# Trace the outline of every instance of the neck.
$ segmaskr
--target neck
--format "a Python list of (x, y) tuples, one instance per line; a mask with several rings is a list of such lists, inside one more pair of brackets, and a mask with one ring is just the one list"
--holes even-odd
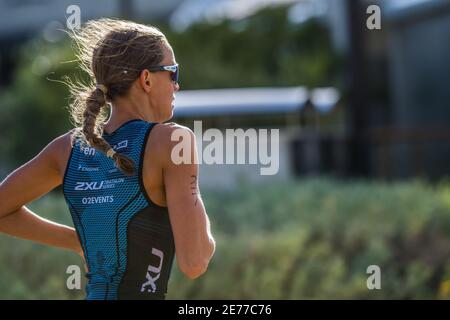
[(139, 113), (131, 112), (125, 108), (120, 108), (120, 109), (116, 106), (112, 105), (111, 108), (111, 113), (109, 118), (105, 124), (103, 128), (107, 130), (105, 131), (111, 132), (115, 130), (119, 127), (124, 123), (131, 120), (136, 119), (140, 119), (145, 120), (145, 118), (141, 115)]
[(153, 115), (149, 113), (149, 108), (145, 107), (146, 105), (146, 101), (143, 101), (136, 96), (130, 95), (127, 97), (118, 97), (112, 102), (111, 107), (111, 113), (109, 118), (105, 124), (104, 127), (108, 132), (112, 132), (125, 122), (135, 119), (141, 119), (145, 121), (153, 122), (155, 120)]

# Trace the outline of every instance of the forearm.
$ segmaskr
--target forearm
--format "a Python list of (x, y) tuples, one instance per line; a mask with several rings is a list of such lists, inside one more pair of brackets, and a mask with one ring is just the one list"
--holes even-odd
[(0, 231), (9, 235), (33, 241), (39, 243), (55, 247), (62, 248), (80, 253), (81, 251), (81, 247), (76, 232), (73, 228), (50, 221), (37, 215), (24, 206), (23, 205), (20, 209), (0, 219)]
[(202, 241), (204, 249), (204, 252), (208, 252), (207, 257), (208, 260), (212, 257), (215, 251), (215, 240), (212, 234), (211, 229), (211, 225), (209, 217), (206, 212), (205, 206), (204, 205), (203, 200), (200, 196), (199, 199), (198, 204), (198, 208), (200, 208), (203, 213), (205, 220), (206, 231), (207, 241), (204, 241), (205, 239)]

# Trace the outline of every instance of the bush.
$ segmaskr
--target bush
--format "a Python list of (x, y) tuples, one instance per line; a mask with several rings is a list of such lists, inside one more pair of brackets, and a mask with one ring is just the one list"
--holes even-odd
[[(312, 179), (277, 185), (255, 187), (247, 186), (226, 194), (205, 193), (208, 211), (212, 217), (213, 229), (221, 231), (216, 255), (206, 275), (190, 285), (178, 275), (174, 276), (171, 284), (169, 298), (276, 299), (352, 299), (356, 298), (367, 299), (449, 298), (450, 210), (450, 191), (448, 183), (432, 186), (420, 181), (414, 181), (390, 184), (381, 182), (353, 181), (342, 182), (325, 179)], [(382, 273), (382, 290), (368, 290), (366, 286), (368, 266), (374, 264), (380, 266)]]

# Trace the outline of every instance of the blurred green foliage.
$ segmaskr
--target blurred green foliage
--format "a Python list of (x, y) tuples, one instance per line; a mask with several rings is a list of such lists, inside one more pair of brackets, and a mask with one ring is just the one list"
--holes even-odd
[(168, 30), (164, 30), (173, 47), (177, 59), (181, 67), (181, 87), (186, 89), (240, 87), (257, 86), (295, 86), (302, 85), (310, 87), (334, 85), (338, 86), (342, 60), (333, 50), (329, 32), (326, 26), (319, 20), (313, 19), (301, 25), (294, 25), (286, 19), (287, 11), (285, 7), (261, 10), (258, 14), (246, 19), (237, 21), (226, 20), (214, 25), (200, 24), (194, 25), (182, 33), (175, 33)]
[[(327, 28), (319, 20), (313, 20), (301, 25), (290, 24), (286, 17), (287, 11), (284, 7), (263, 10), (251, 17), (240, 21), (223, 21), (218, 24), (200, 24), (194, 25), (182, 33), (173, 32), (168, 27), (158, 25), (166, 34), (175, 51), (176, 57), (181, 66), (181, 89), (265, 86), (280, 86), (303, 85), (308, 86), (339, 85), (338, 80), (341, 60), (333, 51)], [(81, 79), (85, 76), (74, 61), (74, 52), (68, 39), (55, 43), (49, 43), (40, 38), (35, 38), (22, 46), (17, 57), (18, 68), (11, 85), (0, 90), (0, 176), (35, 156), (39, 151), (53, 139), (69, 130), (71, 126), (67, 109), (69, 102), (69, 92), (67, 86), (60, 82), (64, 76)]]
[[(203, 196), (217, 243), (216, 253), (206, 274), (194, 281), (183, 276), (175, 265), (169, 282), (168, 299), (418, 299), (450, 299), (450, 181), (432, 185), (420, 180), (391, 183), (359, 181), (342, 182), (323, 178), (316, 178), (259, 186), (242, 185), (232, 191), (204, 191)], [(82, 267), (80, 259), (74, 254), (0, 235), (0, 260), (3, 264), (0, 279), (0, 298), (80, 299), (84, 298), (84, 290), (69, 291), (65, 286), (67, 265), (76, 264)], [(36, 201), (31, 206), (37, 213), (63, 223), (69, 223), (70, 217), (62, 196), (52, 195)], [(378, 265), (381, 269), (381, 290), (368, 290), (366, 286), (368, 276), (366, 272), (368, 265)]]

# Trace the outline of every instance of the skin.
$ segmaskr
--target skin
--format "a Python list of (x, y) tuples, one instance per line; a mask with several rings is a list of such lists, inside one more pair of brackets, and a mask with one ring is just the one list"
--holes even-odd
[[(171, 135), (176, 130), (180, 130), (190, 138), (191, 150), (191, 159), (196, 159), (197, 153), (194, 134), (190, 129), (173, 123), (162, 123), (172, 118), (175, 94), (179, 89), (179, 85), (171, 80), (170, 71), (152, 72), (143, 69), (138, 79), (135, 80), (126, 96), (116, 98), (112, 103), (112, 113), (103, 130), (110, 133), (127, 121), (137, 119), (158, 123), (151, 131), (146, 147), (143, 166), (143, 180), (145, 188), (151, 200), (161, 206), (167, 206), (174, 236), (177, 261), (180, 269), (186, 276), (192, 279), (204, 273), (215, 250), (215, 243), (210, 230), (210, 223), (201, 198), (198, 183), (198, 164), (174, 164), (171, 159), (171, 150), (179, 141), (171, 141)], [(56, 138), (41, 151), (37, 156), (8, 175), (0, 184), (0, 232), (21, 238), (52, 246), (71, 250), (83, 256), (81, 247), (74, 229), (45, 219), (30, 211), (25, 205), (44, 195), (62, 183), (71, 148), (70, 132)], [(163, 48), (164, 58), (160, 65), (172, 65), (176, 63), (172, 48), (168, 45)]]

